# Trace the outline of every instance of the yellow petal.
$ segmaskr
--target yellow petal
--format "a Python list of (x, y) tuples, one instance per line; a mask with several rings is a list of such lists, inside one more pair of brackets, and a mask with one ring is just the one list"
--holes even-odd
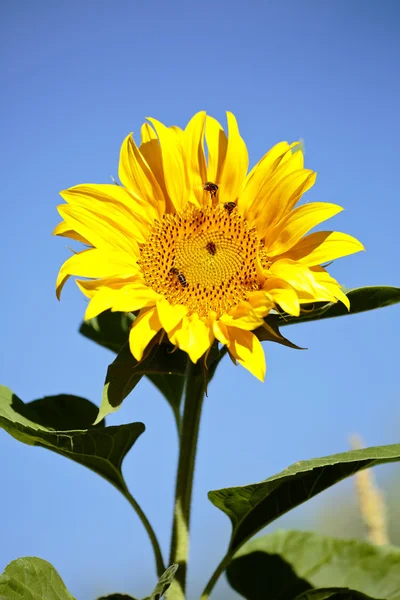
[(173, 332), (168, 335), (170, 341), (188, 354), (192, 362), (196, 363), (201, 356), (210, 348), (214, 340), (214, 335), (211, 327), (204, 322), (196, 313), (184, 318), (181, 323)]
[(272, 298), (270, 293), (262, 289), (255, 292), (251, 292), (248, 297), (248, 301), (255, 315), (264, 319), (264, 317), (268, 315), (272, 308), (276, 308), (276, 301)]
[(334, 216), (343, 210), (340, 206), (328, 203), (316, 202), (303, 205), (290, 212), (279, 224), (267, 232), (264, 243), (269, 257), (274, 257), (287, 251), (295, 245), (303, 236), (320, 223)]
[(132, 312), (147, 307), (153, 306), (160, 297), (157, 293), (146, 285), (139, 273), (138, 275), (128, 278), (103, 278), (98, 280), (90, 281), (77, 280), (77, 285), (86, 296), (93, 298), (95, 306), (97, 302), (96, 298), (99, 294), (102, 298), (106, 298), (110, 305), (106, 308), (110, 308), (115, 312)]
[(277, 261), (272, 266), (273, 275), (282, 277), (282, 280), (267, 279), (264, 289), (268, 286), (276, 287), (276, 281), (281, 282), (281, 286), (286, 280), (286, 285), (289, 283), (296, 291), (296, 300), (293, 306), (287, 291), (287, 305), (277, 294), (279, 290), (271, 289), (269, 292), (279, 306), (286, 312), (295, 316), (299, 316), (299, 304), (315, 302), (328, 301), (335, 302), (339, 298), (347, 307), (349, 299), (341, 292), (339, 284), (321, 267), (308, 268), (300, 263), (295, 263), (286, 259)]
[(141, 312), (135, 320), (129, 334), (129, 342), (131, 353), (138, 362), (142, 359), (144, 352), (149, 343), (162, 327), (157, 314), (156, 307), (147, 309)]
[(106, 251), (97, 249), (89, 249), (73, 255), (63, 264), (58, 275), (56, 285), (56, 290), (57, 298), (59, 298), (63, 287), (68, 278), (73, 275), (81, 277), (97, 278), (100, 277), (107, 277), (120, 274), (135, 275), (138, 271), (138, 267), (135, 261), (135, 258), (121, 252)]
[(282, 310), (291, 315), (295, 316), (299, 316), (300, 312), (300, 306), (298, 294), (290, 284), (277, 278), (269, 277), (266, 281), (263, 287), (264, 293), (268, 293), (269, 296), (276, 305), (280, 306)]
[(240, 135), (236, 119), (232, 113), (227, 112), (228, 130), (228, 139), (226, 155), (222, 172), (218, 182), (219, 188), (218, 194), (220, 201), (224, 203), (236, 201), (240, 193), (247, 173), (248, 163), (248, 154), (246, 145)]
[(315, 279), (321, 290), (324, 289), (336, 299), (341, 301), (345, 305), (348, 310), (350, 310), (350, 303), (349, 299), (343, 291), (339, 283), (335, 279), (331, 277), (323, 267), (317, 266), (315, 267), (311, 267), (310, 270), (312, 272)]
[(247, 331), (234, 327), (228, 327), (229, 335), (229, 343), (228, 348), (230, 353), (235, 360), (253, 374), (257, 378), (262, 381), (264, 381), (266, 369), (265, 356), (261, 344), (255, 335), (251, 331)]
[(220, 320), (216, 321), (213, 321), (212, 325), (214, 334), (216, 339), (222, 344), (224, 345), (228, 345), (229, 343), (229, 334), (228, 329), (224, 322)]
[(246, 178), (243, 189), (238, 198), (238, 210), (249, 219), (253, 219), (258, 214), (258, 210), (251, 211), (252, 207), (257, 207), (260, 194), (265, 196), (265, 185), (269, 186), (271, 175), (278, 166), (284, 156), (288, 154), (291, 147), (286, 141), (277, 144), (266, 153), (259, 162), (255, 165)]
[(232, 310), (227, 314), (221, 316), (220, 321), (221, 322), (228, 326), (232, 326), (247, 330), (253, 330), (262, 325), (263, 319), (274, 305), (268, 296), (263, 292), (255, 292), (250, 294), (248, 301), (242, 301)]
[(81, 184), (62, 191), (60, 194), (66, 202), (72, 205), (78, 205), (83, 206), (94, 211), (98, 206), (100, 210), (108, 209), (111, 217), (114, 213), (121, 216), (129, 217), (133, 223), (133, 228), (136, 232), (136, 226), (145, 228), (152, 225), (153, 221), (149, 216), (148, 207), (143, 205), (143, 200), (133, 195), (120, 185), (112, 184)]
[[(262, 206), (256, 221), (257, 230), (261, 238), (267, 235), (269, 229), (273, 226), (292, 209), (304, 193), (314, 185), (316, 178), (316, 173), (310, 170), (302, 169), (290, 173), (280, 180), (278, 184), (272, 189)], [(294, 156), (302, 154), (300, 152), (296, 152)]]
[(104, 277), (96, 279), (82, 280), (77, 279), (76, 282), (79, 288), (86, 297), (93, 298), (96, 293), (104, 288), (119, 289), (127, 285), (138, 281), (142, 282), (142, 277), (139, 272), (134, 275), (121, 275), (109, 277)]
[(291, 158), (295, 150), (288, 152), (290, 150), (295, 149), (299, 146), (299, 142), (295, 142), (290, 144), (286, 141), (284, 141), (276, 144), (271, 148), (249, 172), (246, 178), (246, 185), (261, 167), (265, 174), (268, 172), (273, 173), (281, 163)]
[(172, 306), (166, 299), (162, 298), (157, 302), (157, 310), (160, 321), (164, 330), (168, 333), (177, 327), (181, 322), (184, 316), (188, 313), (188, 309), (184, 306), (179, 304)]
[[(93, 230), (101, 220), (99, 236), (103, 244), (112, 245), (114, 239), (118, 232), (129, 241), (133, 239), (141, 243), (147, 240), (148, 231), (152, 223), (149, 221), (148, 212), (143, 210), (137, 202), (125, 189), (120, 186), (108, 184), (86, 184), (76, 186), (63, 191), (60, 194), (69, 205), (68, 209), (59, 208), (59, 213), (65, 215), (67, 226), (72, 218), (76, 226), (87, 231), (87, 235), (82, 234), (81, 230), (77, 230), (85, 239), (93, 239), (97, 232)], [(90, 221), (92, 216), (95, 221)], [(78, 215), (83, 215), (80, 219)]]
[(156, 130), (161, 147), (161, 153), (163, 170), (166, 188), (169, 196), (176, 210), (182, 210), (185, 208), (190, 191), (187, 184), (182, 149), (180, 143), (180, 137), (172, 130), (153, 118), (148, 118)]
[(284, 153), (286, 143), (281, 143), (284, 145), (278, 145), (282, 153), (273, 152), (271, 157), (267, 154), (255, 168), (252, 176), (246, 179), (245, 188), (250, 185), (250, 189), (247, 192), (248, 198), (239, 199), (239, 204), (244, 206), (238, 210), (244, 210), (247, 204), (247, 211), (245, 214), (250, 226), (257, 226), (258, 229), (262, 229), (263, 222), (267, 218), (267, 226), (269, 226), (277, 221), (285, 208), (283, 204), (281, 196), (276, 194), (277, 189), (281, 190), (283, 181), (297, 172), (303, 172), (303, 156), (298, 143), (292, 143)]
[(183, 147), (186, 164), (189, 189), (190, 193), (189, 200), (193, 203), (202, 206), (208, 199), (202, 185), (207, 181), (207, 172), (204, 151), (204, 132), (206, 113), (203, 111), (196, 114), (189, 122), (183, 134)]
[(323, 231), (313, 233), (305, 237), (301, 240), (285, 254), (281, 255), (281, 259), (285, 257), (301, 262), (304, 266), (314, 266), (323, 263), (364, 250), (363, 245), (355, 238), (344, 233), (336, 232)]
[(183, 133), (183, 129), (178, 126), (170, 126), (169, 129), (174, 133), (179, 136)]
[(145, 285), (134, 284), (131, 286), (127, 286), (116, 292), (112, 307), (111, 308), (113, 312), (132, 312), (137, 310), (155, 305), (160, 296), (152, 289)]
[(87, 306), (84, 317), (85, 321), (89, 320), (97, 316), (106, 310), (110, 309), (112, 305), (113, 300), (112, 296), (106, 288), (97, 292), (92, 298)]
[(140, 150), (142, 153), (142, 146), (147, 143), (153, 140), (155, 140), (158, 142), (157, 136), (154, 130), (148, 123), (144, 123), (141, 128), (141, 143)]
[(55, 228), (53, 232), (53, 236), (60, 236), (69, 238), (78, 241), (87, 245), (92, 245), (84, 237), (70, 228), (65, 221), (61, 221)]
[[(224, 323), (225, 325), (229, 327), (233, 326), (241, 329), (251, 331), (261, 326), (263, 322), (262, 318), (253, 312), (248, 311), (246, 314), (241, 317), (234, 317), (226, 315), (223, 315), (220, 320), (220, 323)], [(268, 314), (269, 311), (266, 311), (265, 315)]]
[(207, 172), (207, 180), (214, 183), (219, 183), (224, 164), (227, 150), (227, 137), (222, 127), (218, 121), (208, 115), (206, 118), (206, 139), (208, 155)]
[(140, 148), (141, 153), (154, 175), (162, 191), (166, 203), (165, 212), (168, 213), (173, 213), (175, 210), (168, 193), (166, 186), (163, 168), (160, 143), (154, 130), (148, 123), (143, 123), (141, 130), (141, 136), (142, 142)]
[(297, 290), (306, 292), (312, 295), (315, 291), (314, 278), (307, 266), (288, 259), (282, 259), (274, 262), (270, 267), (268, 271), (268, 277), (277, 278), (285, 282)]
[(124, 187), (131, 191), (138, 199), (143, 201), (143, 207), (147, 208), (149, 214), (153, 220), (161, 218), (165, 211), (165, 198), (155, 176), (133, 140), (132, 133), (125, 138), (121, 147), (119, 167), (119, 177)]
[(72, 205), (64, 204), (57, 207), (58, 212), (68, 226), (90, 242), (91, 245), (100, 249), (118, 250), (139, 257), (138, 239), (129, 231), (127, 227), (120, 225), (117, 220), (113, 220), (102, 214), (99, 209), (95, 212), (83, 206), (76, 204)]

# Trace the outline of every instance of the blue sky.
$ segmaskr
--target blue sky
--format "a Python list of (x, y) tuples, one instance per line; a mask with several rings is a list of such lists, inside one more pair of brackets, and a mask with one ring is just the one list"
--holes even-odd
[[(204, 109), (222, 121), (226, 110), (235, 112), (253, 164), (277, 141), (305, 138), (306, 166), (320, 173), (308, 199), (340, 203), (346, 210), (332, 221), (332, 228), (350, 233), (362, 240), (368, 252), (339, 260), (330, 270), (346, 287), (374, 284), (399, 285), (398, 223), (400, 216), (398, 184), (399, 93), (399, 7), (395, 1), (261, 2), (166, 2), (31, 2), (2, 2), (0, 80), (2, 92), (0, 159), (2, 167), (1, 237), (2, 281), (1, 307), (3, 347), (0, 380), (26, 401), (62, 392), (85, 396), (98, 404), (110, 353), (81, 338), (77, 331), (86, 304), (73, 283), (67, 285), (60, 304), (54, 296), (56, 272), (69, 254), (65, 240), (52, 238), (59, 190), (80, 183), (107, 183), (117, 172), (119, 145), (130, 131), (138, 132), (145, 117), (152, 116), (168, 124), (184, 125), (193, 113)], [(309, 351), (301, 352), (266, 344), (268, 371), (264, 385), (226, 359), (210, 388), (202, 422), (194, 495), (191, 586), (190, 597), (195, 597), (226, 548), (230, 528), (227, 518), (207, 501), (207, 490), (261, 480), (298, 460), (347, 450), (349, 433), (358, 432), (369, 446), (399, 442), (399, 380), (394, 358), (398, 355), (399, 306), (361, 315), (288, 328), (284, 333)], [(91, 600), (101, 593), (119, 591), (142, 597), (153, 587), (155, 577), (150, 547), (140, 524), (125, 500), (109, 484), (82, 467), (44, 450), (22, 445), (2, 432), (0, 438), (2, 469), (0, 570), (18, 556), (35, 555), (53, 562), (77, 600)], [(109, 424), (142, 420), (148, 429), (125, 461), (124, 472), (133, 493), (146, 509), (167, 554), (172, 513), (172, 476), (178, 451), (171, 410), (151, 384), (143, 381)], [(313, 514), (335, 502), (334, 492), (328, 492), (286, 518), (285, 525), (302, 528), (313, 527)], [(399, 474), (398, 466), (390, 466), (377, 471), (379, 482)], [(223, 582), (214, 596), (225, 594)]]

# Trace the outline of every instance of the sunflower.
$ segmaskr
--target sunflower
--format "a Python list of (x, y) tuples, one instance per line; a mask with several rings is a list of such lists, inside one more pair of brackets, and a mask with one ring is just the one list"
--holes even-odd
[(315, 202), (296, 206), (303, 195), (315, 182), (316, 174), (305, 167), (300, 143), (278, 142), (248, 173), (248, 152), (233, 114), (227, 113), (228, 135), (215, 119), (200, 111), (191, 119), (185, 129), (166, 126), (151, 117), (141, 128), (141, 145), (137, 147), (131, 133), (122, 144), (118, 171), (121, 184), (84, 184), (60, 192), (66, 203), (57, 207), (62, 219), (53, 234), (71, 238), (86, 245), (85, 249), (72, 255), (61, 267), (56, 284), (57, 297), (69, 276), (78, 276), (77, 285), (89, 300), (84, 319), (91, 319), (106, 310), (129, 312), (139, 311), (130, 331), (129, 344), (133, 356), (140, 362), (148, 345), (158, 332), (165, 332), (172, 344), (186, 352), (194, 364), (208, 351), (215, 340), (227, 346), (231, 358), (263, 381), (265, 374), (265, 358), (260, 342), (253, 331), (264, 324), (264, 317), (273, 309), (298, 317), (303, 304), (324, 301), (342, 301), (349, 309), (349, 301), (336, 281), (319, 265), (364, 249), (359, 241), (343, 232), (319, 231), (306, 235), (312, 228), (343, 210), (336, 204)]

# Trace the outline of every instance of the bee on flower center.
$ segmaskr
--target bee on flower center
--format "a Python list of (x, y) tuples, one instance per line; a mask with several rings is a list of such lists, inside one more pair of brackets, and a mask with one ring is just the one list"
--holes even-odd
[(211, 241), (206, 244), (206, 249), (213, 257), (216, 253), (216, 246), (214, 242)]
[(212, 182), (207, 182), (203, 184), (203, 188), (204, 190), (209, 192), (210, 193), (210, 197), (213, 198), (216, 196), (218, 189), (218, 185)]
[(232, 212), (236, 207), (236, 203), (234, 202), (227, 202), (226, 204), (225, 202), (223, 206), (226, 211), (227, 209), (228, 214), (231, 214)]
[(185, 277), (183, 273), (179, 271), (176, 267), (172, 267), (169, 271), (170, 274), (172, 275), (176, 275), (178, 280), (182, 287), (187, 287), (187, 282)]

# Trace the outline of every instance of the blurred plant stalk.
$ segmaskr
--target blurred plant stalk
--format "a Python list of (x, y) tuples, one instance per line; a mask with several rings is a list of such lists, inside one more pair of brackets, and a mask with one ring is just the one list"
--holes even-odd
[[(370, 468), (358, 472), (354, 477), (355, 485), (361, 516), (367, 532), (367, 539), (375, 545), (380, 546), (389, 544), (387, 511), (384, 499), (384, 495), (377, 485), (371, 469)], [(350, 444), (352, 449), (361, 449), (365, 447), (361, 438), (358, 434), (353, 434), (350, 439)]]

